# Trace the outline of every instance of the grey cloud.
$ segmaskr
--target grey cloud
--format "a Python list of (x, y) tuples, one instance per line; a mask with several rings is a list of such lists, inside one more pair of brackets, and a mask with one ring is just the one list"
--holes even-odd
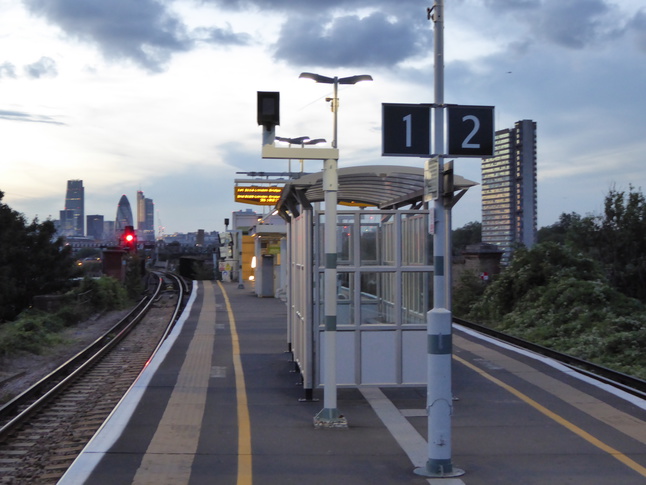
[[(286, 12), (291, 14), (302, 11), (316, 12), (317, 15), (340, 7), (350, 8), (354, 9), (368, 6), (374, 8), (388, 7), (393, 5), (392, 0), (327, 0), (323, 2), (320, 0), (302, 0), (298, 1), (290, 0), (201, 0), (205, 3), (210, 3), (220, 7), (235, 10), (242, 10), (252, 7), (268, 11), (279, 11)], [(399, 0), (396, 7), (400, 8), (405, 5), (419, 3), (417, 0)], [(425, 5), (420, 8), (425, 10)]]
[(24, 70), (28, 77), (35, 79), (38, 79), (42, 77), (56, 77), (58, 73), (56, 66), (56, 62), (52, 59), (48, 57), (41, 57), (38, 61), (28, 65), (24, 66)]
[(47, 116), (27, 113), (18, 111), (0, 110), (0, 120), (42, 123), (60, 125), (64, 125), (65, 123), (60, 122), (51, 117)]
[(15, 66), (11, 63), (9, 62), (5, 62), (2, 64), (0, 64), (0, 79), (5, 78), (16, 78)]
[(335, 18), (326, 24), (322, 17), (310, 17), (286, 22), (281, 30), (280, 37), (275, 46), (275, 58), (299, 65), (305, 64), (334, 67), (351, 66), (355, 67), (384, 65), (391, 66), (419, 53), (421, 44), (414, 28), (410, 24), (391, 18), (379, 12), (363, 18), (353, 15)]
[(634, 36), (638, 47), (640, 50), (646, 53), (646, 9), (643, 9), (636, 13), (636, 14), (631, 20), (629, 24), (629, 29)]
[(622, 28), (619, 12), (615, 6), (604, 0), (544, 0), (539, 8), (535, 8), (530, 16), (523, 16), (522, 20), (529, 24), (533, 34), (537, 38), (571, 49), (581, 49), (615, 37), (621, 34)]
[(209, 43), (220, 45), (229, 45), (246, 46), (251, 44), (251, 37), (249, 34), (233, 32), (230, 26), (225, 27), (227, 28), (219, 28), (215, 27), (211, 28), (197, 28), (194, 32), (196, 39)]
[(614, 25), (608, 21), (611, 16), (611, 7), (601, 0), (577, 0), (569, 2), (563, 2), (559, 0), (552, 3), (542, 23), (542, 27), (556, 42), (569, 47), (582, 48), (588, 44), (603, 40), (616, 34), (616, 30), (609, 26)]
[(195, 46), (195, 42), (200, 40), (221, 45), (245, 45), (248, 41), (245, 35), (233, 33), (230, 28), (220, 28), (199, 29), (194, 32), (188, 32), (182, 21), (167, 9), (166, 2), (154, 0), (94, 0), (22, 0), (32, 13), (40, 16), (57, 25), (68, 35), (97, 46), (105, 57), (110, 60), (128, 60), (151, 72), (161, 72), (174, 54), (188, 51)]
[(485, 0), (484, 4), (489, 8), (503, 12), (506, 12), (510, 10), (526, 10), (539, 8), (541, 4), (541, 0)]
[(190, 45), (185, 33), (183, 24), (175, 17), (168, 13), (162, 4), (153, 0), (115, 0), (105, 1), (69, 0), (24, 0), (27, 7), (35, 14), (43, 16), (49, 21), (58, 25), (69, 35), (85, 41), (97, 44), (105, 56), (110, 59), (128, 59), (150, 71), (160, 71), (173, 53), (187, 50)]

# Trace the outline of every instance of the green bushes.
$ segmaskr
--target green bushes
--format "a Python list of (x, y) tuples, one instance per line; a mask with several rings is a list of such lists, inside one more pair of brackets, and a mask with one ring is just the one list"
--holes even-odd
[(553, 243), (542, 243), (529, 250), (519, 249), (508, 268), (492, 283), (472, 307), (468, 318), (529, 341), (642, 378), (646, 378), (646, 309), (643, 303), (620, 292), (610, 284), (601, 266), (570, 248)]
[(123, 308), (127, 306), (128, 300), (126, 290), (117, 280), (107, 277), (103, 277), (99, 279), (85, 279), (79, 287), (65, 294), (65, 303), (56, 313), (49, 313), (36, 310), (23, 311), (15, 321), (6, 323), (0, 326), (0, 357), (5, 357), (22, 351), (40, 354), (47, 348), (62, 342), (61, 330), (88, 318), (93, 313)]
[(4, 325), (0, 330), (0, 356), (6, 356), (17, 352), (24, 351), (34, 353), (41, 353), (42, 349), (60, 342), (59, 332), (62, 327), (62, 322), (57, 317), (38, 312), (25, 312), (20, 318), (14, 322)]
[(115, 308), (123, 308), (128, 302), (128, 297), (126, 289), (116, 279), (108, 277), (104, 277), (97, 279), (92, 279), (86, 278), (81, 285), (79, 291), (79, 297), (82, 301), (86, 301), (93, 310), (98, 311), (103, 311)]

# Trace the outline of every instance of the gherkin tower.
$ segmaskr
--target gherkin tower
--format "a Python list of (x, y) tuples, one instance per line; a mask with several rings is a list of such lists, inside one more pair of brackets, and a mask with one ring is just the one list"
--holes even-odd
[(134, 227), (132, 210), (130, 204), (126, 195), (123, 195), (119, 201), (115, 221), (115, 231), (118, 233), (123, 231), (126, 226), (132, 226)]

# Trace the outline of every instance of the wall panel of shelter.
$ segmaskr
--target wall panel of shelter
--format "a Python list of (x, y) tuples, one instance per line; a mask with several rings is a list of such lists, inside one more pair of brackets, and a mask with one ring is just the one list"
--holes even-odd
[[(428, 210), (359, 210), (355, 211), (339, 211), (336, 225), (338, 262), (337, 271), (337, 384), (343, 386), (370, 385), (420, 385), (426, 381), (426, 317), (431, 304), (432, 267), (429, 252)], [(304, 376), (304, 384), (310, 381), (316, 387), (323, 382), (324, 286), (324, 240), (325, 212), (318, 212), (313, 217), (312, 245), (308, 244), (302, 231), (307, 231), (302, 214), (292, 225), (293, 271), (291, 326), (295, 357)], [(306, 257), (295, 246), (311, 246), (313, 262), (309, 275), (302, 257)], [(305, 343), (302, 338), (311, 339), (311, 348), (305, 349)], [(310, 320), (306, 318), (308, 308), (313, 308)], [(313, 290), (309, 296), (302, 293), (309, 287)], [(312, 281), (309, 285), (303, 280), (309, 277)]]

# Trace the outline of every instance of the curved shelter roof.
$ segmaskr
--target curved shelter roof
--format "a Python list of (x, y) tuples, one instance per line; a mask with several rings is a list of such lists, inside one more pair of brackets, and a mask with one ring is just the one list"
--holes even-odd
[[(372, 165), (348, 167), (338, 169), (338, 175), (339, 185), (337, 194), (338, 202), (342, 204), (372, 206), (382, 209), (390, 209), (397, 208), (407, 205), (419, 205), (423, 202), (424, 186), (424, 169), (420, 167), (414, 167), (394, 165)], [(317, 172), (286, 183), (280, 200), (277, 205), (277, 209), (288, 208), (293, 214), (295, 207), (299, 204), (306, 207), (315, 202), (324, 201), (323, 172)], [(460, 190), (477, 184), (455, 174), (454, 179), (455, 190)]]

